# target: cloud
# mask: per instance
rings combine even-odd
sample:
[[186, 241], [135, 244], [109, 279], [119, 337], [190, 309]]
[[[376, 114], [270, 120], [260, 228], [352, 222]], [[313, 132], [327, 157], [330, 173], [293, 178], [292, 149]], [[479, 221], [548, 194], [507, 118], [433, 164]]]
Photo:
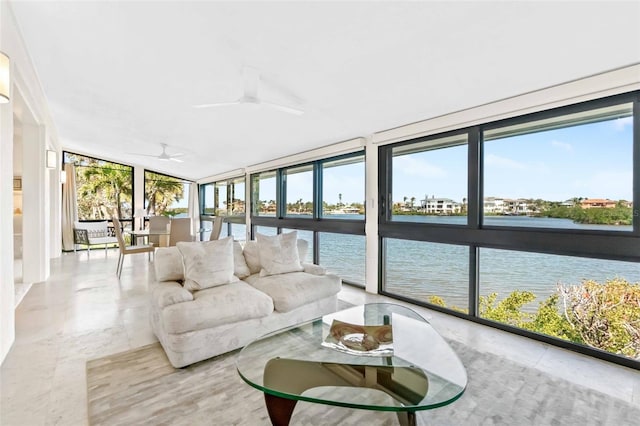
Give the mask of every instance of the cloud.
[[567, 152], [571, 152], [573, 151], [573, 147], [571, 144], [559, 141], [554, 140], [552, 141], [551, 142], [551, 146]]
[[394, 173], [399, 172], [407, 176], [423, 178], [443, 178], [448, 176], [447, 171], [443, 168], [420, 159], [410, 156], [404, 155], [406, 156], [395, 157], [393, 166]]
[[505, 157], [501, 157], [497, 155], [493, 154], [489, 154], [485, 156], [485, 166], [507, 169], [518, 170], [523, 170], [527, 168], [525, 164], [519, 162]]

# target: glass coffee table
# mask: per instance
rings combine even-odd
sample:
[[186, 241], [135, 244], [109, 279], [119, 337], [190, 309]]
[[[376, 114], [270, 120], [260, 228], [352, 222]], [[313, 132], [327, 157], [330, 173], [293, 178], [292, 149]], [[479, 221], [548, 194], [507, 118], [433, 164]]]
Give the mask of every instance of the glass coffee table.
[[236, 363], [237, 369], [244, 382], [265, 393], [265, 403], [273, 425], [288, 425], [297, 401], [372, 410], [397, 412], [400, 425], [416, 425], [415, 411], [432, 409], [452, 403], [463, 394], [467, 383], [466, 370], [453, 350], [425, 319], [411, 309], [395, 304], [380, 303], [352, 307], [297, 326], [265, 335], [244, 347], [239, 354]]

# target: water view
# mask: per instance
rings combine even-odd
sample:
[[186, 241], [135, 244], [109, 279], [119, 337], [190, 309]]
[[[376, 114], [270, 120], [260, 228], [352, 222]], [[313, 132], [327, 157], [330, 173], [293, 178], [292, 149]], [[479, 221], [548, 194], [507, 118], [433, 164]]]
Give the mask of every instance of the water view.
[[[578, 284], [583, 280], [594, 280], [603, 283], [606, 279], [623, 278], [630, 282], [640, 282], [640, 265], [638, 263], [483, 248], [480, 251], [480, 295], [485, 296], [496, 292], [501, 299], [515, 290], [532, 291], [538, 298], [527, 306], [528, 310], [536, 309], [538, 304], [556, 291], [557, 284]], [[386, 239], [386, 291], [409, 296], [422, 301], [429, 301], [431, 296], [443, 297], [447, 305], [466, 309], [468, 305], [469, 259], [469, 248], [464, 246], [391, 239]], [[320, 264], [347, 280], [364, 286], [365, 262], [365, 237], [331, 233], [320, 233]], [[494, 226], [529, 227], [574, 229], [631, 231], [632, 227], [607, 225], [581, 225], [566, 219], [506, 216], [487, 218], [487, 225]], [[448, 217], [428, 216], [429, 221], [452, 224], [464, 224], [467, 218], [455, 216]], [[395, 220], [414, 222], [425, 222], [425, 216], [394, 216]], [[233, 223], [232, 230], [235, 238], [243, 239], [246, 227]], [[307, 240], [312, 248], [313, 232], [298, 230], [299, 238]], [[351, 219], [364, 219], [363, 215], [345, 215], [330, 215], [326, 218]], [[275, 236], [276, 228], [258, 227], [257, 232]], [[312, 261], [311, 251], [305, 261]]]

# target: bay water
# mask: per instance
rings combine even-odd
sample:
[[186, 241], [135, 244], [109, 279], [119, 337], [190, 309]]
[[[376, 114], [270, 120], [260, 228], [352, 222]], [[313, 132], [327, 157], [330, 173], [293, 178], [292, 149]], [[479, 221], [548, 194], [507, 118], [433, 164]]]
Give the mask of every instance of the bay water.
[[[535, 310], [538, 304], [556, 291], [558, 284], [579, 284], [584, 280], [593, 280], [603, 283], [606, 279], [623, 278], [632, 283], [640, 282], [640, 263], [586, 258], [481, 248], [479, 259], [479, 293], [482, 297], [497, 292], [499, 301], [515, 290], [530, 291], [537, 296], [536, 300], [527, 306], [527, 310]], [[427, 302], [431, 296], [440, 296], [448, 306], [466, 309], [468, 305], [469, 267], [469, 248], [465, 246], [392, 239], [386, 239], [386, 250], [385, 280], [387, 291]], [[365, 256], [365, 237], [331, 233], [320, 233], [320, 263], [344, 279], [360, 284], [364, 284]], [[568, 219], [540, 218], [521, 216], [492, 216], [485, 218], [485, 225], [525, 227], [626, 231], [632, 231], [632, 226], [594, 225], [581, 225]], [[409, 222], [451, 223], [466, 224], [466, 217], [408, 216], [395, 216], [394, 220]], [[299, 238], [308, 240], [311, 248], [312, 231], [298, 231]], [[236, 237], [244, 235], [244, 225], [234, 225], [233, 232]], [[362, 219], [362, 215], [343, 215], [329, 216], [338, 219]], [[275, 235], [275, 228], [258, 227], [258, 232]], [[312, 260], [310, 253], [306, 261]]]

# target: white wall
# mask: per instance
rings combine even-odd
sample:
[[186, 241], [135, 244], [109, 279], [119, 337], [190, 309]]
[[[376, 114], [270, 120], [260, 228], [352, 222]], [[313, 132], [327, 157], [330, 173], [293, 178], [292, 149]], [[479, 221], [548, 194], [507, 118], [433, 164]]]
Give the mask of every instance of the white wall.
[[15, 326], [13, 252], [13, 228], [12, 224], [13, 210], [13, 157], [14, 119], [19, 122], [22, 130], [22, 155], [30, 161], [23, 161], [23, 193], [24, 243], [23, 260], [25, 273], [24, 282], [44, 281], [49, 275], [49, 257], [59, 255], [52, 228], [52, 221], [59, 221], [60, 199], [59, 187], [51, 182], [59, 178], [59, 165], [54, 171], [46, 170], [44, 160], [46, 147], [60, 152], [56, 131], [49, 114], [45, 97], [27, 51], [23, 43], [8, 1], [0, 1], [0, 49], [10, 57], [12, 86], [9, 103], [0, 105], [0, 363], [4, 360], [15, 339]]

